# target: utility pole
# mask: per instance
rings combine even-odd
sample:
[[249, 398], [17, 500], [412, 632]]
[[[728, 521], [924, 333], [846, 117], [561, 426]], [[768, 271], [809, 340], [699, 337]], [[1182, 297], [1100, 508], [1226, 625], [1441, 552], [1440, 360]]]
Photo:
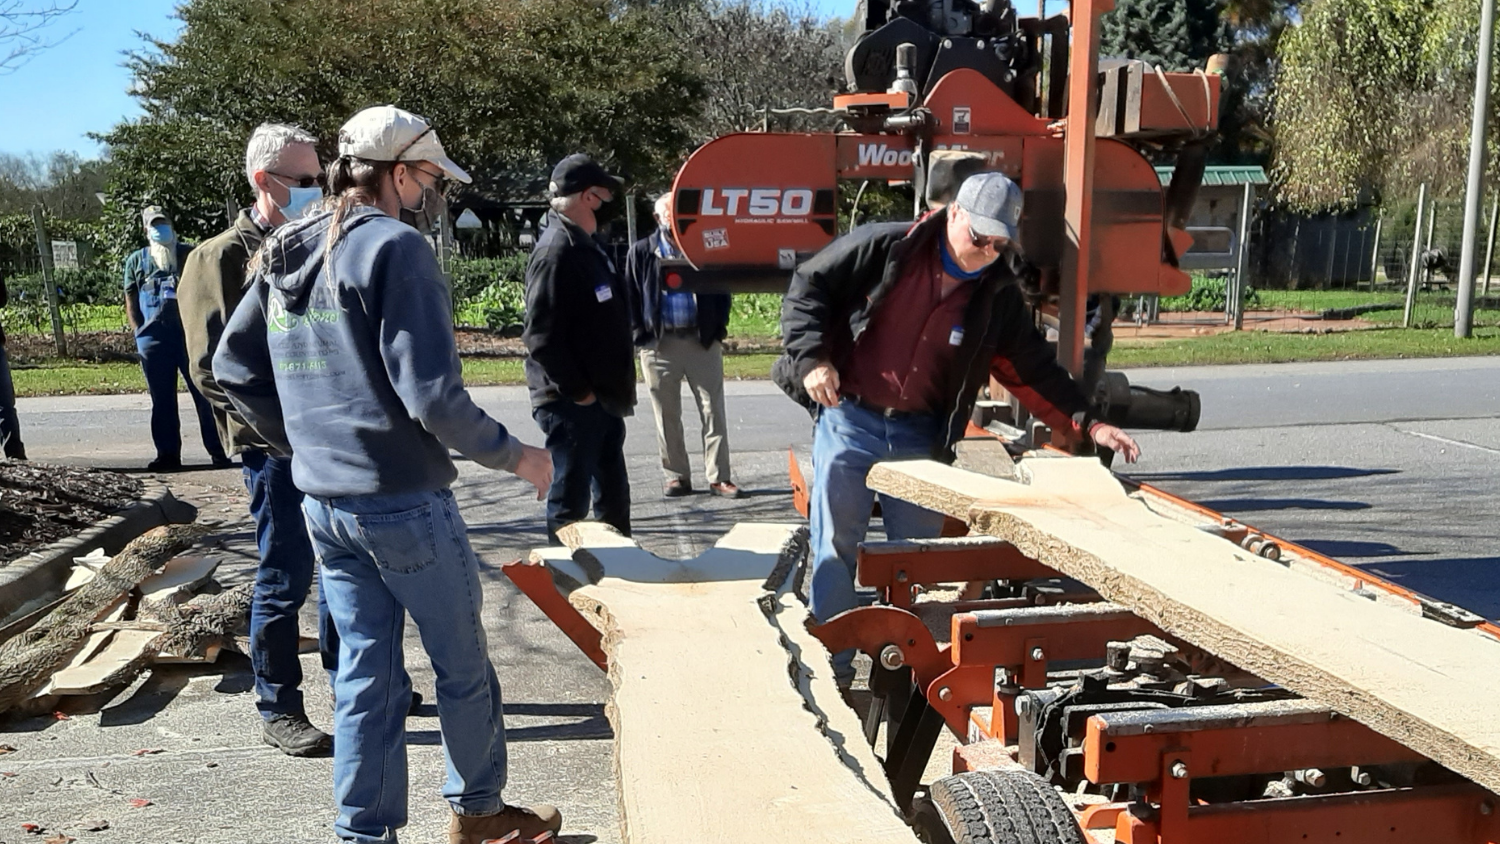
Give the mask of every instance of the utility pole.
[[1413, 245], [1409, 264], [1408, 283], [1403, 316], [1403, 327], [1409, 328], [1413, 317], [1416, 290], [1420, 271], [1421, 255], [1423, 214], [1426, 208], [1426, 196], [1427, 186], [1425, 182], [1420, 185], [1417, 207], [1417, 215], [1414, 227]]
[[1248, 181], [1244, 184], [1239, 224], [1239, 235], [1236, 261], [1235, 278], [1230, 305], [1234, 330], [1238, 331], [1243, 329], [1243, 312], [1248, 264], [1250, 229], [1254, 198], [1254, 185]]
[[1493, 257], [1496, 235], [1496, 229], [1497, 217], [1500, 217], [1500, 194], [1497, 194], [1491, 209], [1485, 260], [1483, 270], [1483, 278], [1480, 295], [1488, 297], [1491, 271], [1491, 264]]
[[50, 237], [46, 231], [42, 205], [38, 203], [33, 207], [32, 214], [39, 256], [57, 354], [62, 357], [67, 355], [66, 342], [60, 311], [57, 288], [54, 279]]
[[1472, 336], [1475, 253], [1482, 197], [1493, 43], [1495, 0], [1482, 0], [1478, 61], [1471, 128], [1471, 145], [1468, 166], [1468, 172], [1454, 333], [1456, 338], [1467, 338]]

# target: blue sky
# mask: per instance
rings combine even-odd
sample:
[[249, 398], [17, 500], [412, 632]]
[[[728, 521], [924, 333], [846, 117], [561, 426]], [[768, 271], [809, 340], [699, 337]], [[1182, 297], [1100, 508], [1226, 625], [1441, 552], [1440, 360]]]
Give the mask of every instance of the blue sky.
[[[179, 24], [172, 16], [178, 0], [79, 0], [77, 11], [54, 26], [56, 36], [75, 30], [73, 35], [9, 75], [0, 75], [0, 103], [4, 104], [9, 129], [0, 136], [0, 152], [21, 154], [66, 149], [90, 156], [98, 153], [99, 147], [85, 136], [89, 132], [104, 132], [123, 119], [139, 114], [139, 108], [127, 92], [131, 77], [122, 65], [124, 52], [142, 46], [138, 31], [168, 40], [176, 34]], [[824, 15], [852, 15], [856, 0], [812, 0], [812, 5]], [[1033, 13], [1032, 0], [1020, 0], [1021, 14]]]

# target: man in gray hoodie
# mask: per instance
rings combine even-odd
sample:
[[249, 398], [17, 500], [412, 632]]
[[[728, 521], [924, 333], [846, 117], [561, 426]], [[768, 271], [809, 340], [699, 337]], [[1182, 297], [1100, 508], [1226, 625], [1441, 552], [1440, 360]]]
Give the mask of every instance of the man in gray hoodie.
[[390, 844], [407, 820], [405, 724], [411, 690], [403, 665], [403, 618], [410, 613], [432, 664], [448, 777], [442, 791], [451, 806], [449, 844], [473, 844], [519, 831], [524, 839], [561, 828], [560, 814], [548, 805], [528, 809], [503, 802], [507, 762], [499, 680], [490, 661], [480, 613], [482, 597], [478, 565], [449, 485], [457, 476], [450, 448], [487, 467], [516, 473], [542, 494], [553, 473], [547, 451], [522, 444], [474, 403], [463, 383], [453, 330], [450, 292], [423, 233], [441, 213], [443, 179], [470, 180], [447, 156], [427, 120], [388, 105], [364, 110], [340, 129], [338, 158], [328, 170], [334, 208], [288, 224], [270, 234], [250, 266], [254, 282], [226, 327], [213, 364], [214, 376], [249, 425], [276, 450], [292, 454], [293, 480], [306, 495], [302, 508], [322, 570], [322, 587], [341, 643], [335, 688], [334, 775], [338, 837], [359, 844]]

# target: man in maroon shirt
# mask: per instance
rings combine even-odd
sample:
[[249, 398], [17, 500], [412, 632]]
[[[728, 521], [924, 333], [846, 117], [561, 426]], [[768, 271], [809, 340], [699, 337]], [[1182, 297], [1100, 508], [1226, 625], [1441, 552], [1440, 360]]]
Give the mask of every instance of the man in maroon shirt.
[[[816, 413], [810, 510], [812, 570], [810, 597], [812, 613], [821, 622], [856, 606], [854, 575], [857, 548], [867, 530], [875, 494], [865, 485], [869, 469], [877, 460], [931, 458], [951, 462], [981, 386], [993, 376], [1051, 426], [1089, 437], [1134, 462], [1140, 449], [1126, 433], [1093, 417], [1090, 403], [1039, 333], [1016, 282], [1021, 262], [1015, 237], [1023, 203], [1020, 188], [1000, 173], [979, 173], [965, 180], [953, 203], [913, 224], [896, 223], [864, 225], [834, 242], [797, 269], [783, 304], [782, 326], [785, 355], [773, 372], [781, 387]], [[891, 540], [938, 536], [942, 515], [881, 495], [885, 533]], [[852, 651], [834, 657], [835, 678], [845, 687], [853, 680]]]

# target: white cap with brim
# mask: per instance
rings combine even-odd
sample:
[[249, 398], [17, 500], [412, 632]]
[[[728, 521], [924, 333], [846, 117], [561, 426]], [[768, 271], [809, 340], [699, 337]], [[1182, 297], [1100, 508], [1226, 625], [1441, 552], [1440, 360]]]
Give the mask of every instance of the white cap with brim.
[[1023, 208], [1023, 195], [1021, 189], [1009, 178], [999, 172], [985, 172], [970, 176], [963, 182], [954, 203], [968, 214], [973, 232], [978, 235], [994, 237], [1003, 237], [1013, 242], [1018, 242], [1019, 222]]
[[448, 177], [465, 184], [472, 182], [471, 177], [447, 156], [436, 133], [426, 119], [394, 106], [387, 105], [368, 108], [358, 113], [342, 126], [339, 133], [338, 150], [340, 155], [375, 161], [430, 162], [438, 166]]

